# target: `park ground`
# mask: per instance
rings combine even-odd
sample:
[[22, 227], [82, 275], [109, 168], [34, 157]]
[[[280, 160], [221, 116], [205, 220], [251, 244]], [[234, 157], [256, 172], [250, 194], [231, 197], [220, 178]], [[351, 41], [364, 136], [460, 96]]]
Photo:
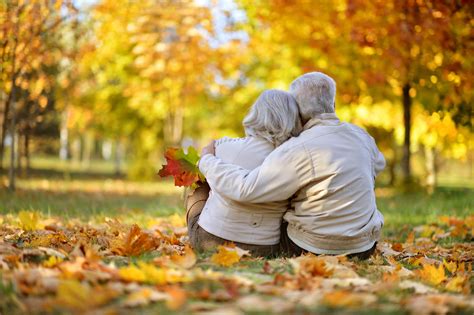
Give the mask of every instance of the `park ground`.
[[33, 162], [33, 169], [28, 177], [18, 179], [16, 192], [12, 193], [3, 188], [0, 192], [0, 314], [35, 312], [76, 313], [156, 313], [250, 314], [283, 313], [308, 314], [312, 313], [419, 314], [472, 313], [474, 305], [471, 290], [473, 283], [472, 265], [474, 250], [472, 242], [474, 227], [474, 186], [471, 180], [456, 181], [446, 180], [431, 196], [420, 190], [408, 193], [382, 186], [376, 190], [378, 205], [386, 220], [383, 235], [376, 255], [368, 261], [353, 261], [340, 257], [324, 257], [304, 256], [292, 259], [275, 258], [269, 259], [254, 258], [230, 245], [209, 253], [196, 255], [187, 247], [182, 205], [183, 191], [168, 181], [134, 182], [112, 176], [107, 165], [93, 165], [86, 173], [78, 167], [66, 167], [56, 160], [40, 159]]

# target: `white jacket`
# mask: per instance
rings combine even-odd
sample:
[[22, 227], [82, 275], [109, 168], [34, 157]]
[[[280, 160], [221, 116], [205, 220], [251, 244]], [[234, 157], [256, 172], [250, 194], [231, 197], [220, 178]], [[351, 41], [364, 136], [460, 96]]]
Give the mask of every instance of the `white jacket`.
[[323, 114], [308, 121], [299, 137], [292, 138], [273, 151], [265, 160], [261, 166], [251, 171], [228, 163], [212, 155], [206, 155], [201, 158], [199, 165], [200, 169], [213, 189], [226, 198], [249, 203], [257, 203], [283, 201], [291, 197], [291, 206], [283, 217], [289, 223], [288, 236], [299, 246], [309, 251], [319, 254], [337, 254], [361, 252], [371, 248], [378, 239], [383, 225], [383, 215], [377, 210], [374, 189], [375, 176], [385, 167], [384, 157], [378, 149], [372, 137], [360, 128], [348, 123], [340, 122], [335, 114]]
[[[280, 235], [280, 229], [282, 218], [289, 205], [288, 200], [283, 200], [278, 202], [268, 203], [253, 204], [235, 201], [229, 199], [215, 191], [212, 183], [210, 183], [211, 190], [210, 195], [204, 207], [199, 219], [198, 224], [205, 230], [210, 233], [225, 239], [232, 241], [258, 245], [274, 245], [279, 243]], [[253, 137], [239, 138], [235, 139], [226, 137], [216, 141], [216, 156], [225, 162], [237, 165], [248, 171], [260, 166], [266, 157], [274, 150], [274, 146], [269, 142], [261, 138]]]

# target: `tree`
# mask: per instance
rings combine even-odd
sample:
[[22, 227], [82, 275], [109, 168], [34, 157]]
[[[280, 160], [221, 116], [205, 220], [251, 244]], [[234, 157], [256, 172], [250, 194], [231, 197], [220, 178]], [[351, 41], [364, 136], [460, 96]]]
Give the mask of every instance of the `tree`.
[[[75, 11], [71, 1], [43, 1], [35, 0], [27, 1], [19, 0], [0, 3], [0, 18], [2, 31], [0, 41], [0, 62], [1, 66], [0, 77], [0, 89], [4, 95], [3, 116], [0, 140], [0, 168], [3, 167], [3, 161], [7, 126], [9, 126], [9, 133], [12, 140], [10, 164], [10, 188], [15, 189], [15, 137], [17, 133], [17, 122], [22, 118], [28, 121], [25, 131], [29, 130], [31, 122], [35, 122], [39, 111], [33, 108], [45, 108], [48, 103], [48, 94], [51, 89], [54, 76], [47, 75], [47, 69], [54, 64], [58, 51], [51, 44], [56, 38], [59, 27], [64, 20], [70, 17], [69, 13]], [[27, 114], [21, 117], [17, 114], [24, 109]], [[28, 136], [26, 136], [26, 142], [28, 146]]]
[[411, 176], [410, 160], [412, 143], [412, 112], [414, 98], [430, 112], [441, 110], [447, 111], [458, 117], [461, 124], [466, 124], [464, 105], [472, 103], [472, 66], [466, 56], [471, 47], [469, 24], [472, 19], [472, 12], [467, 4], [460, 1], [370, 1], [348, 0], [347, 15], [348, 21], [353, 25], [351, 34], [352, 40], [360, 46], [362, 52], [360, 62], [367, 61], [365, 77], [375, 77], [379, 79], [373, 82], [371, 90], [384, 89], [392, 90], [392, 95], [400, 97], [403, 109], [404, 134], [402, 167], [405, 181], [409, 181]]

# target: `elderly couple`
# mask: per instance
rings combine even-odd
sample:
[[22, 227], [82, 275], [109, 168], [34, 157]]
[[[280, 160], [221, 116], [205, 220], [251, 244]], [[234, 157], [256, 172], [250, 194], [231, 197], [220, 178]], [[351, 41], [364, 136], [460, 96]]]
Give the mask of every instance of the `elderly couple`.
[[308, 252], [316, 254], [346, 254], [350, 257], [367, 258], [373, 253], [383, 225], [383, 216], [377, 209], [374, 188], [375, 176], [385, 167], [385, 160], [371, 136], [359, 127], [340, 121], [335, 113], [335, 101], [336, 85], [333, 79], [321, 72], [312, 72], [299, 77], [291, 84], [289, 93], [278, 90], [267, 90], [260, 95], [243, 121], [246, 137], [236, 139], [227, 137], [212, 142], [202, 150], [199, 168], [208, 180], [187, 197], [186, 203], [188, 230], [191, 244], [197, 250], [208, 250], [227, 242], [232, 242], [256, 256], [293, 256]]

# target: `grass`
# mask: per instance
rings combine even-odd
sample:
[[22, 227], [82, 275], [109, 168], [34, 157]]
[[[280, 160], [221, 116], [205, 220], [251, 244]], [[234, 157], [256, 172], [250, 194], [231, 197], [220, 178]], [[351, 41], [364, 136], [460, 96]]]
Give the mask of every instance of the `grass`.
[[[158, 180], [154, 182], [134, 182], [113, 176], [113, 166], [102, 161], [94, 161], [86, 172], [78, 165], [68, 165], [51, 158], [39, 158], [32, 161], [33, 169], [28, 178], [19, 178], [17, 182], [17, 190], [14, 194], [5, 189], [0, 189], [0, 214], [16, 213], [22, 210], [36, 210], [48, 216], [59, 216], [69, 218], [78, 218], [84, 220], [101, 219], [105, 217], [123, 217], [130, 221], [139, 223], [151, 218], [183, 213], [183, 189], [174, 187], [171, 180]], [[474, 187], [464, 179], [461, 183], [455, 183], [451, 180], [448, 187], [439, 187], [431, 196], [422, 191], [402, 193], [393, 188], [383, 187], [376, 190], [378, 207], [385, 217], [384, 233], [388, 236], [397, 235], [413, 226], [434, 222], [442, 215], [464, 217], [474, 210]], [[2, 181], [6, 187], [6, 174], [3, 174]]]
[[[16, 192], [12, 193], [0, 187], [0, 214], [16, 215], [21, 210], [40, 211], [45, 217], [58, 216], [66, 219], [96, 222], [103, 222], [105, 218], [116, 218], [125, 223], [136, 223], [142, 227], [150, 227], [158, 223], [160, 218], [176, 214], [177, 219], [182, 225], [183, 209], [183, 190], [174, 186], [172, 181], [136, 182], [113, 176], [113, 168], [102, 163], [95, 164], [87, 171], [71, 167], [65, 172], [61, 165], [53, 160], [43, 159], [33, 163], [34, 169], [27, 178], [19, 178]], [[402, 193], [391, 187], [381, 187], [376, 189], [378, 207], [385, 217], [384, 238], [396, 242], [402, 241], [414, 226], [437, 222], [440, 215], [463, 217], [473, 214], [474, 204], [474, 186], [452, 181], [449, 187], [439, 187], [431, 196], [421, 191]], [[196, 267], [204, 270], [211, 269], [227, 275], [241, 276], [257, 284], [270, 281], [276, 273], [287, 273], [291, 268], [287, 261], [281, 258], [269, 260], [259, 259], [244, 260], [231, 268], [217, 266], [210, 263], [208, 258], [214, 253], [202, 253]], [[384, 302], [375, 308], [353, 311], [349, 309], [333, 309], [322, 306], [314, 310], [314, 313], [343, 314], [379, 314], [403, 314], [407, 313], [397, 308], [387, 308], [389, 303]], [[14, 288], [7, 283], [0, 281], [0, 294], [4, 299], [0, 306], [7, 310], [14, 309], [17, 297]], [[118, 260], [113, 258], [110, 262], [120, 266], [136, 261], [151, 262], [162, 253], [152, 252], [130, 259]], [[144, 308], [129, 310], [133, 314], [171, 313], [163, 303], [156, 303]], [[381, 274], [371, 274], [364, 267], [368, 262], [359, 262], [360, 275], [375, 279], [381, 278]], [[185, 290], [190, 286], [201, 286], [205, 288], [223, 284], [199, 281], [184, 285]], [[444, 245], [450, 246], [461, 241], [451, 238], [447, 238], [442, 241]], [[267, 261], [272, 271], [270, 275], [262, 271]], [[6, 182], [6, 176], [0, 173], [0, 185]], [[197, 292], [200, 288], [190, 288], [190, 292]], [[248, 314], [264, 314], [257, 312], [251, 312]], [[301, 314], [309, 312], [302, 309]]]

